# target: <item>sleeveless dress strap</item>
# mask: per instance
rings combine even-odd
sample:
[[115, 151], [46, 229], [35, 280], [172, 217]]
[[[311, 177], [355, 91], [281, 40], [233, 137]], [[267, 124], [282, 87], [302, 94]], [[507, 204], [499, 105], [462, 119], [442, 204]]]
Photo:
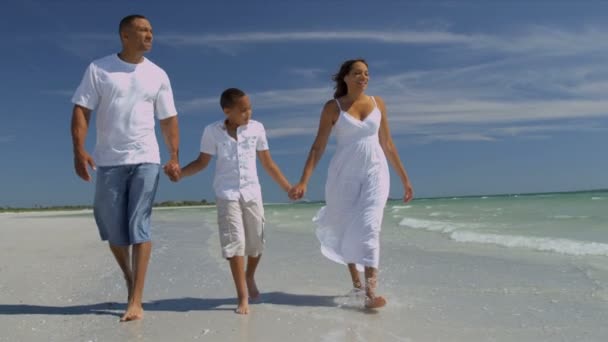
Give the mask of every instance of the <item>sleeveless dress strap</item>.
[[339, 102], [338, 99], [335, 99], [335, 100], [340, 111], [341, 113], [343, 111]]
[[374, 96], [370, 96], [373, 102], [375, 107], [377, 107], [377, 104], [375, 99]]

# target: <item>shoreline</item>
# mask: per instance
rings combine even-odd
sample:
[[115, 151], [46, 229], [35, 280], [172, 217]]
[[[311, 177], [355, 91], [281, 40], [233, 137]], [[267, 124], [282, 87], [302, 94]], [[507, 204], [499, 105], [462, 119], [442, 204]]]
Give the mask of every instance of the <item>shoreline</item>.
[[[521, 197], [545, 195], [572, 195], [584, 193], [599, 193], [608, 192], [608, 189], [591, 189], [588, 190], [554, 191], [546, 192], [512, 193], [490, 194], [460, 195], [448, 195], [425, 197], [415, 197], [412, 201], [428, 200], [457, 199], [470, 199], [485, 197], [491, 198], [510, 197]], [[32, 207], [17, 208], [5, 207], [0, 207], [0, 214], [9, 213], [55, 211], [63, 211], [67, 212], [71, 211], [88, 210], [92, 210], [92, 206], [81, 206], [75, 205], [73, 209], [68, 206], [63, 206], [38, 208]], [[169, 209], [184, 208], [192, 208], [214, 206], [214, 202], [209, 202], [205, 204], [195, 205], [172, 205], [154, 206], [153, 209], [158, 209], [165, 208]], [[299, 200], [301, 201], [277, 202], [272, 202], [264, 203], [264, 205], [278, 205], [301, 204], [309, 204], [324, 203], [324, 200]], [[398, 201], [403, 200], [400, 198], [388, 198], [388, 201]]]

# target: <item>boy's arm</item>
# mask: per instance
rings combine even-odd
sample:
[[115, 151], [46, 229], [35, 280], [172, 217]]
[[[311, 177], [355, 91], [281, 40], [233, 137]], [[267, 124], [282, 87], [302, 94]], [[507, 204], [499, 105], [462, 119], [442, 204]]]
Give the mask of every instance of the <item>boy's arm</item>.
[[257, 155], [263, 166], [266, 171], [273, 179], [283, 190], [287, 192], [291, 189], [291, 185], [285, 177], [279, 168], [273, 160], [270, 154], [269, 150], [263, 150], [261, 151], [257, 151]]
[[181, 170], [181, 178], [193, 175], [207, 167], [209, 163], [213, 156], [209, 154], [201, 152], [199, 155], [199, 157], [191, 162], [183, 168]]

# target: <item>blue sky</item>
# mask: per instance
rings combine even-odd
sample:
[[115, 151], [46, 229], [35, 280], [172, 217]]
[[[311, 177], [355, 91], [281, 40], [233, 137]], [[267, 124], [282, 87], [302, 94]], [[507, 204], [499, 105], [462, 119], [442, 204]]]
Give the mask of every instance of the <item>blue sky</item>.
[[[331, 77], [343, 60], [361, 56], [368, 60], [371, 76], [368, 93], [385, 98], [393, 137], [419, 197], [576, 190], [608, 187], [608, 161], [603, 151], [608, 144], [608, 43], [607, 4], [599, 1], [572, 2], [568, 1], [495, 2], [475, 1], [265, 1], [263, 6], [253, 2], [193, 1], [46, 1], [8, 0], [0, 13], [0, 33], [3, 45], [0, 64], [2, 103], [0, 134], [0, 151], [3, 161], [0, 182], [0, 206], [91, 204], [94, 185], [79, 180], [73, 170], [70, 132], [71, 96], [91, 60], [120, 51], [116, 25], [125, 14], [138, 13], [148, 16], [155, 32], [154, 48], [147, 57], [165, 69], [170, 77], [179, 114], [181, 133], [181, 163], [195, 159], [203, 126], [224, 117], [217, 102], [220, 92], [227, 87], [240, 87], [251, 95], [255, 118], [265, 125], [274, 159], [291, 181], [297, 181], [317, 128], [321, 105], [333, 95]], [[207, 171], [174, 185], [163, 176], [156, 201], [212, 199], [213, 164]], [[309, 184], [308, 200], [322, 199], [327, 165], [333, 151], [332, 141]], [[287, 198], [259, 166], [265, 202], [287, 202]], [[392, 173], [391, 197], [402, 197], [400, 180]], [[92, 128], [86, 144], [92, 152], [95, 136]]]

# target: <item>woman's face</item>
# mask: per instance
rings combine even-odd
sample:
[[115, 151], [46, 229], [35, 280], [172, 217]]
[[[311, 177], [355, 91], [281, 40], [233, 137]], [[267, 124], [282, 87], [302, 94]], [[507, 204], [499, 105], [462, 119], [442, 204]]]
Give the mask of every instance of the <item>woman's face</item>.
[[351, 67], [350, 72], [343, 78], [348, 87], [349, 91], [364, 91], [367, 87], [369, 79], [369, 72], [367, 66], [362, 62], [355, 62]]

